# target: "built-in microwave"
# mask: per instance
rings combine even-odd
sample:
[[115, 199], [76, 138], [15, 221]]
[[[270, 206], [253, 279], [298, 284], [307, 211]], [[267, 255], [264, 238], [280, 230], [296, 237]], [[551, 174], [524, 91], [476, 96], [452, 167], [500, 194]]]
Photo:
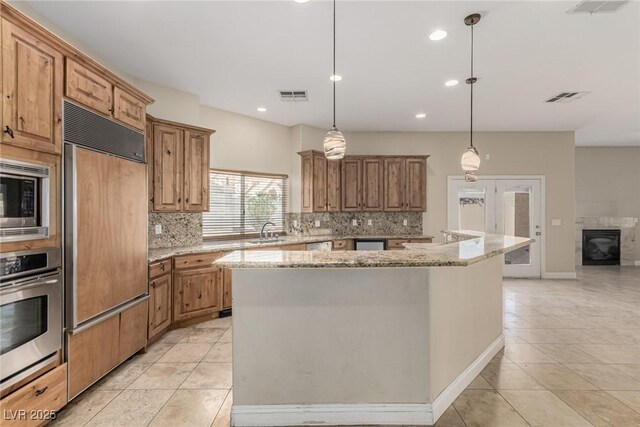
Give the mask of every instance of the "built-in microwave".
[[0, 242], [21, 241], [48, 238], [49, 234], [49, 210], [50, 168], [46, 166], [2, 158], [0, 162]]

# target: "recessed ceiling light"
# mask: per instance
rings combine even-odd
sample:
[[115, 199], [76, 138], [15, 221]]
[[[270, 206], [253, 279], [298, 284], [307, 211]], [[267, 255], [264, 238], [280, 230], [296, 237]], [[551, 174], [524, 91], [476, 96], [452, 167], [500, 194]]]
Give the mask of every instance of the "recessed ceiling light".
[[309, 1], [310, 0], [293, 0], [297, 3], [305, 3]]
[[340, 81], [342, 80], [342, 76], [338, 75], [332, 75], [331, 77], [330, 75], [330, 80], [333, 81]]
[[258, 107], [257, 110], [259, 112], [265, 112], [268, 110], [264, 107]]
[[421, 119], [426, 117], [426, 113], [419, 113], [415, 115], [416, 118]]
[[429, 35], [429, 39], [433, 41], [438, 41], [443, 39], [447, 36], [447, 32], [443, 30], [436, 30]]
[[453, 79], [445, 82], [445, 86], [449, 87], [453, 86], [458, 85], [459, 81], [454, 79]]

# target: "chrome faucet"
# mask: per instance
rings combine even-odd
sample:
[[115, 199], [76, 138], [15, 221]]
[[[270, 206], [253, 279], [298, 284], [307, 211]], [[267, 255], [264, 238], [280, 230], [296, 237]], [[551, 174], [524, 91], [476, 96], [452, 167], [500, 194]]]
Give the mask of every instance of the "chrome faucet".
[[264, 233], [265, 227], [268, 225], [275, 226], [275, 224], [274, 223], [269, 221], [270, 222], [265, 222], [262, 227], [260, 233], [260, 241], [262, 241], [266, 239], [266, 237]]

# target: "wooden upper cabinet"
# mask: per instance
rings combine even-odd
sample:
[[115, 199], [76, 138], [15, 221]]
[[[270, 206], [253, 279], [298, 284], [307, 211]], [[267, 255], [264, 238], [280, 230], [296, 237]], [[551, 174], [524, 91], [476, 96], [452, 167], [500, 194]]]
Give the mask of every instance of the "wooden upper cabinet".
[[327, 206], [327, 212], [339, 212], [341, 208], [341, 161], [337, 160], [327, 160], [326, 192]]
[[153, 146], [153, 206], [155, 211], [178, 211], [182, 209], [183, 174], [183, 169], [184, 131], [173, 127], [162, 125], [154, 125]]
[[62, 54], [53, 47], [5, 19], [2, 19], [2, 101], [3, 105], [2, 142], [34, 150], [57, 153], [61, 153], [61, 128], [62, 116], [61, 112], [64, 68]]
[[65, 95], [69, 98], [87, 106], [104, 115], [111, 116], [113, 109], [113, 85], [103, 77], [87, 68], [68, 58], [66, 59], [66, 76]]
[[405, 171], [405, 160], [402, 158], [385, 158], [383, 163], [384, 175], [384, 211], [404, 211]]
[[313, 155], [313, 212], [326, 212], [328, 207], [327, 202], [327, 189], [326, 185], [327, 173], [327, 159], [323, 154], [315, 153]]
[[342, 161], [342, 211], [349, 212], [362, 210], [362, 159], [358, 158], [344, 158]]
[[427, 159], [423, 157], [419, 158], [407, 158], [406, 161], [405, 172], [406, 176], [405, 199], [405, 210], [420, 212], [426, 211], [426, 199], [427, 195], [426, 182], [426, 165]]
[[340, 199], [340, 189], [341, 161], [335, 161], [327, 160], [323, 153], [316, 151], [307, 151], [298, 153], [301, 157], [301, 174], [302, 178], [301, 187], [301, 208], [302, 212], [335, 212], [340, 211], [341, 200]]
[[184, 150], [184, 211], [195, 212], [203, 212], [209, 210], [209, 135], [207, 134], [189, 131], [185, 131]]
[[371, 158], [367, 157], [362, 159], [362, 168], [363, 172], [362, 185], [363, 211], [383, 211], [383, 158]]
[[116, 86], [114, 89], [113, 116], [115, 119], [125, 124], [143, 131], [145, 130], [146, 112], [146, 106], [145, 102]]

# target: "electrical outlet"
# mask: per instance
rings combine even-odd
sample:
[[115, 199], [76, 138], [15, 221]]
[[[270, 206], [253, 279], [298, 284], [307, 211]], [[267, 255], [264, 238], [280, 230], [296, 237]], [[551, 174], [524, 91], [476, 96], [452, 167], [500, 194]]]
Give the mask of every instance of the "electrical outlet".
[[160, 224], [156, 224], [155, 227], [155, 234], [158, 235], [162, 234], [162, 225]]
[[357, 226], [358, 224], [357, 220], [355, 219], [353, 219], [352, 222], [352, 226]]
[[367, 220], [367, 225], [370, 226], [372, 226], [372, 220], [370, 219]]
[[403, 225], [406, 226], [408, 225], [408, 220], [406, 219], [403, 220]]
[[487, 153], [485, 156], [486, 160], [490, 160], [490, 154]]
[[315, 223], [315, 227], [318, 228], [321, 226], [321, 222], [318, 220], [316, 220]]
[[298, 226], [298, 221], [296, 220], [293, 221], [293, 226], [294, 228]]

